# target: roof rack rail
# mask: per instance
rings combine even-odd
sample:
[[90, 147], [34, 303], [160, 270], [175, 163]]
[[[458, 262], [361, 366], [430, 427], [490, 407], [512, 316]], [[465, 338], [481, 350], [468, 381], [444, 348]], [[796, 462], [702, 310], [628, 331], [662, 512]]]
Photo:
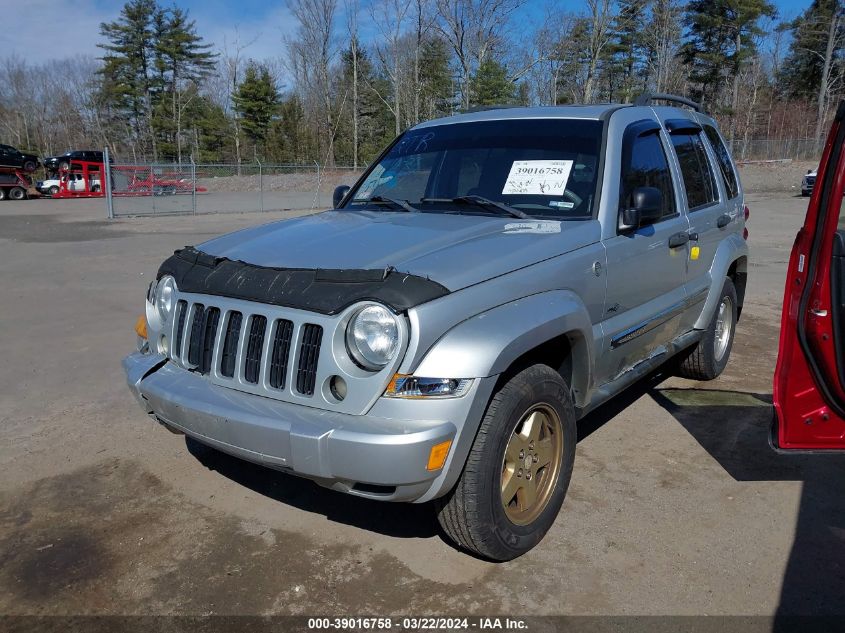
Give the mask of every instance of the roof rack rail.
[[496, 104], [492, 105], [483, 105], [473, 106], [460, 111], [464, 114], [480, 112], [494, 110], [515, 108], [524, 107], [524, 106], [517, 104]]
[[697, 112], [703, 112], [703, 108], [701, 104], [681, 96], [664, 93], [643, 92], [634, 101], [634, 105], [639, 106], [649, 105], [653, 101], [657, 100], [677, 103], [688, 106]]

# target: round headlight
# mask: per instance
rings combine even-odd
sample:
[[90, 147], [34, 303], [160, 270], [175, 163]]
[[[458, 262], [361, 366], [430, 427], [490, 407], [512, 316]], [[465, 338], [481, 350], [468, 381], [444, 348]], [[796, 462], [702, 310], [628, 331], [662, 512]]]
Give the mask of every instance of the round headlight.
[[156, 307], [162, 321], [166, 321], [169, 317], [173, 310], [176, 287], [175, 279], [168, 275], [161, 278], [158, 284], [156, 295]]
[[375, 371], [384, 367], [395, 357], [399, 344], [399, 331], [396, 319], [390, 311], [381, 306], [371, 305], [360, 310], [352, 319], [347, 328], [346, 338], [349, 351], [355, 361], [364, 368]]

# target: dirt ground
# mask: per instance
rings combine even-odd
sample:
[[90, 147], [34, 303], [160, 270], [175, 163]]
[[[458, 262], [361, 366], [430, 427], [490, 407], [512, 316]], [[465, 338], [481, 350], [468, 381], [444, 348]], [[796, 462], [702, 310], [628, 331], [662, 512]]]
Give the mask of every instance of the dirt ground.
[[806, 199], [763, 191], [749, 195], [752, 260], [745, 307], [727, 373], [706, 385], [655, 375], [581, 422], [574, 477], [562, 512], [542, 544], [523, 557], [507, 564], [490, 564], [454, 550], [440, 535], [430, 506], [379, 504], [327, 491], [313, 484], [220, 455], [161, 429], [142, 413], [125, 386], [120, 361], [136, 344], [132, 328], [157, 265], [174, 249], [228, 231], [296, 213], [251, 214], [103, 220], [102, 201], [58, 200], [0, 203], [0, 341], [4, 357], [0, 377], [0, 614], [431, 614], [447, 612], [485, 614], [845, 614], [845, 456], [776, 455], [768, 446], [772, 375], [778, 337], [780, 303], [789, 248], [806, 208]]

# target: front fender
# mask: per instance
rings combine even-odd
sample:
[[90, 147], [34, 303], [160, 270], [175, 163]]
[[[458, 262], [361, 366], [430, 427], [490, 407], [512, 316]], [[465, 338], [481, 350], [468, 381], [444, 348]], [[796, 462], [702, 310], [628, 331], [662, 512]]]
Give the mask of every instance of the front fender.
[[592, 324], [585, 306], [578, 296], [571, 291], [556, 290], [529, 296], [492, 308], [456, 325], [433, 345], [414, 372], [417, 376], [438, 377], [473, 378], [486, 377], [502, 373], [520, 356], [542, 344], [562, 335], [568, 335], [572, 357], [572, 387], [577, 403], [589, 392], [593, 361]]
[[747, 243], [737, 232], [721, 242], [717, 249], [710, 271], [710, 286], [704, 306], [694, 325], [694, 329], [706, 329], [718, 304], [725, 279], [733, 263], [741, 257], [747, 257], [749, 251]]

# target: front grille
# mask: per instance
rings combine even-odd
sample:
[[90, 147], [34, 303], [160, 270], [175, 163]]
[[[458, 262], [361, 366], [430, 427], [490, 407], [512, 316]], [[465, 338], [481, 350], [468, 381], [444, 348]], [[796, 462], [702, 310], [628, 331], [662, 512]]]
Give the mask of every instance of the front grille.
[[209, 307], [204, 312], [203, 319], [200, 361], [197, 368], [200, 373], [206, 374], [210, 371], [213, 355], [220, 313], [219, 308]]
[[240, 337], [240, 333], [242, 322], [242, 313], [238, 312], [231, 312], [228, 319], [221, 359], [220, 373], [227, 378], [233, 378], [236, 364], [237, 349]]
[[319, 352], [321, 344], [322, 334], [323, 330], [321, 326], [313, 324], [306, 324], [303, 329], [302, 340], [300, 348], [300, 354], [297, 372], [297, 382], [296, 386], [299, 393], [306, 395], [312, 395], [314, 392]]
[[182, 345], [184, 338], [184, 331], [185, 321], [188, 310], [188, 305], [186, 301], [182, 300], [177, 302], [177, 314], [176, 318], [177, 328], [174, 351], [179, 356], [182, 352]]
[[277, 320], [274, 335], [273, 346], [271, 353], [271, 359], [269, 381], [270, 386], [276, 389], [284, 389], [288, 365], [288, 360], [292, 338], [293, 330], [293, 323], [287, 319]]
[[189, 340], [188, 363], [193, 366], [198, 366], [200, 361], [202, 329], [204, 310], [204, 305], [199, 303], [194, 305], [194, 313], [191, 326], [191, 331]]
[[260, 365], [267, 320], [263, 315], [256, 315], [252, 317], [247, 343], [244, 368], [244, 380], [255, 385], [258, 381], [260, 373]]
[[228, 384], [253, 393], [284, 399], [284, 395], [313, 397], [318, 379], [318, 365], [323, 335], [323, 326], [280, 317], [271, 311], [264, 314], [253, 312], [248, 308], [223, 301], [216, 305], [208, 305], [207, 301], [215, 304], [214, 297], [203, 297], [203, 303], [180, 299], [177, 304], [173, 336], [175, 343], [171, 355], [182, 366], [195, 372], [208, 375], [215, 382], [222, 385]]

